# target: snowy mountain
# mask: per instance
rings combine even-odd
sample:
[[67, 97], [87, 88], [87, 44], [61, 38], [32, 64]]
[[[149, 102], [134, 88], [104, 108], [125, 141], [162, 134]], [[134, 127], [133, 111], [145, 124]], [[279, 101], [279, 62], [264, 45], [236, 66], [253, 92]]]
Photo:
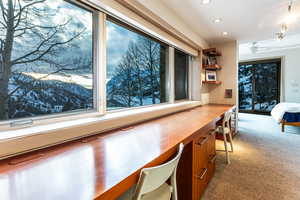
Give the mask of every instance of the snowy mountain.
[[93, 106], [93, 93], [92, 89], [88, 89], [80, 85], [72, 83], [66, 83], [61, 81], [53, 80], [38, 80], [28, 75], [23, 74], [19, 74], [11, 77], [9, 84], [9, 93], [13, 93], [12, 94], [9, 99], [9, 118], [20, 118], [33, 116], [47, 114], [58, 113], [64, 111], [72, 111], [80, 109], [91, 109]]

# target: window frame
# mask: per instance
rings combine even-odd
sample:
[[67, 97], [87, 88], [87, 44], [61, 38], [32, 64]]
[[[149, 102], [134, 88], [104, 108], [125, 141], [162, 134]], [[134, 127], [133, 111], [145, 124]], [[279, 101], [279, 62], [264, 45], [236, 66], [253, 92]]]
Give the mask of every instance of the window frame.
[[85, 9], [91, 12], [93, 21], [92, 28], [92, 33], [93, 63], [92, 71], [93, 75], [93, 108], [87, 110], [83, 109], [78, 109], [73, 111], [69, 111], [38, 116], [22, 118], [5, 120], [0, 120], [0, 131], [18, 129], [30, 126], [31, 127], [35, 126], [49, 123], [53, 123], [61, 121], [68, 121], [66, 120], [81, 118], [77, 115], [85, 115], [92, 116], [104, 114], [100, 112], [98, 107], [102, 103], [99, 103], [100, 96], [99, 89], [101, 82], [98, 78], [99, 74], [98, 73], [100, 68], [99, 63], [100, 57], [98, 56], [100, 51], [101, 39], [102, 35], [99, 33], [100, 27], [99, 23], [101, 20], [100, 18], [103, 13], [95, 8], [84, 3], [73, 0], [62, 0], [79, 7], [80, 8]]
[[[145, 28], [144, 29], [132, 23], [129, 19], [124, 18], [124, 19], [114, 14], [95, 4], [85, 0], [79, 2], [74, 0], [64, 0], [84, 8], [92, 12], [93, 16], [93, 96], [94, 100], [93, 102], [94, 108], [89, 110], [78, 110], [67, 112], [25, 118], [5, 120], [6, 121], [0, 121], [0, 131], [7, 131], [19, 129], [60, 122], [81, 119], [79, 118], [94, 117], [99, 117], [119, 112], [127, 112], [131, 110], [141, 110], [151, 107], [159, 107], [186, 101], [191, 101], [191, 94], [192, 84], [191, 69], [192, 63], [190, 62], [192, 57], [190, 54], [181, 49], [176, 47], [166, 40], [160, 38]], [[106, 47], [107, 43], [106, 36], [106, 21], [110, 19], [114, 19], [125, 25], [129, 30], [133, 30], [155, 40], [156, 41], [165, 45], [168, 52], [166, 63], [167, 64], [166, 69], [167, 73], [166, 80], [166, 102], [150, 105], [148, 105], [114, 110], [106, 110], [106, 71], [107, 67], [106, 62]], [[189, 59], [188, 75], [187, 76], [187, 99], [175, 100], [175, 49], [176, 49], [188, 55]], [[11, 126], [16, 122], [17, 126]]]
[[[166, 47], [166, 54], [167, 56], [165, 57], [166, 61], [166, 75], [165, 80], [166, 78], [165, 88], [166, 96], [166, 100], [165, 102], [147, 105], [130, 107], [125, 107], [120, 109], [116, 109], [108, 110], [105, 102], [105, 108], [104, 106], [105, 111], [104, 114], [108, 113], [112, 113], [126, 111], [134, 109], [145, 108], [161, 105], [167, 105], [171, 103], [170, 90], [171, 90], [169, 82], [170, 74], [169, 76], [170, 66], [170, 47], [167, 43], [163, 42], [150, 34], [145, 33], [145, 31], [143, 31], [135, 27], [131, 26], [127, 23], [113, 16], [109, 15], [106, 14], [106, 19], [104, 23], [106, 24], [107, 20], [108, 21], [126, 29], [127, 30], [135, 33], [145, 37], [158, 43]], [[105, 37], [105, 42], [107, 45], [107, 41]], [[107, 65], [105, 65], [106, 70], [107, 69]], [[104, 59], [107, 60], [107, 57]], [[106, 99], [106, 95], [105, 93], [105, 97]], [[106, 81], [106, 76], [105, 79]]]

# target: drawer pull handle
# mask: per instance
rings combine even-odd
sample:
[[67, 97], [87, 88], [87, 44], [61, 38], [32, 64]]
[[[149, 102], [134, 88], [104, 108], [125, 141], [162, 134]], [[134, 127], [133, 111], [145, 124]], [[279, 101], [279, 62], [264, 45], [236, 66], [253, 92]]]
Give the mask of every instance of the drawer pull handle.
[[209, 138], [207, 137], [206, 136], [203, 140], [198, 142], [197, 144], [199, 145], [203, 145], [207, 142]]
[[210, 160], [210, 161], [208, 162], [213, 163], [216, 161], [217, 155], [215, 154]]
[[204, 168], [200, 176], [199, 174], [197, 177], [198, 179], [203, 180], [208, 170], [207, 168]]

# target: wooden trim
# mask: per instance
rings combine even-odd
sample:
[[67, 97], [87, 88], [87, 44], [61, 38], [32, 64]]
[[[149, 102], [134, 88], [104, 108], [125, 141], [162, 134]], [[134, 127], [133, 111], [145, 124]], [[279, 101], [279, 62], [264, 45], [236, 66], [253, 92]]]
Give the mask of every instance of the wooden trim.
[[197, 44], [190, 39], [185, 35], [176, 29], [162, 18], [158, 16], [149, 9], [147, 8], [136, 0], [115, 0], [123, 6], [130, 10], [144, 19], [152, 24], [170, 35], [189, 46], [195, 49], [196, 50], [202, 50], [202, 47]]
[[279, 123], [281, 123], [281, 131], [284, 132], [285, 132], [285, 125], [292, 126], [300, 127], [300, 122], [287, 122], [284, 120], [283, 120]]
[[222, 66], [221, 66], [217, 64], [212, 64], [210, 65], [203, 65], [203, 69], [208, 70], [218, 70], [222, 69]]
[[222, 83], [221, 81], [202, 81], [203, 84], [213, 84], [218, 85]]

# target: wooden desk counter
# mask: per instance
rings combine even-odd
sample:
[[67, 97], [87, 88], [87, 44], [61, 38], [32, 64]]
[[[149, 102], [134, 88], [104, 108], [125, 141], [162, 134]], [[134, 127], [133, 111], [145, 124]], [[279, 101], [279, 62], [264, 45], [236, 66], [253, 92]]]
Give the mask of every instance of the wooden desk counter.
[[146, 122], [135, 126], [90, 137], [84, 140], [82, 139], [35, 152], [25, 155], [0, 161], [0, 200], [75, 200], [98, 199], [114, 199], [125, 191], [130, 187], [137, 182], [139, 173], [142, 168], [159, 164], [169, 159], [176, 151], [177, 145], [181, 142], [186, 142], [192, 139], [194, 133], [209, 123], [215, 120], [232, 107], [228, 105], [206, 105], [182, 112]]

